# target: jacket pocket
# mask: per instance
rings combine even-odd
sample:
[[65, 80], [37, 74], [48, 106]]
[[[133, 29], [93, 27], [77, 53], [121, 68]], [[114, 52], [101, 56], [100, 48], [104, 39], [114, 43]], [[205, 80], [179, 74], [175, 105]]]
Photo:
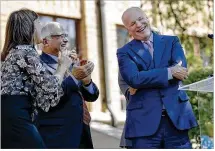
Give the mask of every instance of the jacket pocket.
[[127, 107], [127, 110], [139, 109], [143, 107], [142, 102], [137, 102], [139, 103], [129, 103]]
[[44, 120], [40, 120], [38, 126], [37, 125], [38, 130], [43, 137], [45, 139], [50, 141], [51, 142], [57, 138], [62, 134], [65, 128], [64, 122], [66, 122], [62, 119], [42, 119]]
[[179, 91], [179, 101], [181, 102], [185, 102], [189, 100], [189, 98], [186, 92], [184, 91]]

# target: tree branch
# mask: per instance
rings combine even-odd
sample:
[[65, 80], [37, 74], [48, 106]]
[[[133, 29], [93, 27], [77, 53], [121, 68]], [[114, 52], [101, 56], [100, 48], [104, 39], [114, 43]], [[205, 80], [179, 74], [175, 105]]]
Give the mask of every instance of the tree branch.
[[160, 4], [161, 0], [159, 0], [159, 2], [157, 4], [158, 11], [160, 18], [161, 25], [164, 26], [163, 24], [163, 20], [162, 13], [160, 9]]
[[174, 10], [172, 5], [172, 1], [170, 0], [169, 1], [169, 3], [171, 11], [174, 16], [176, 23], [177, 25], [178, 23], [178, 25], [182, 30], [182, 34], [185, 30], [186, 32], [186, 28], [183, 27], [178, 19], [178, 17]]

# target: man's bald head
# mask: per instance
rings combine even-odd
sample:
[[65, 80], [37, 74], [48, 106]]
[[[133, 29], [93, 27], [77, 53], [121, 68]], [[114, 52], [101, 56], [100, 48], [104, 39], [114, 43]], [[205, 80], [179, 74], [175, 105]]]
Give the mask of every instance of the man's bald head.
[[65, 32], [63, 28], [60, 24], [61, 23], [55, 22], [50, 22], [48, 23], [42, 28], [41, 33], [42, 39], [44, 39], [53, 35], [60, 35], [65, 34]]
[[151, 34], [151, 30], [149, 21], [146, 15], [142, 10], [141, 8], [137, 7], [130, 7], [123, 13], [122, 17], [122, 21], [124, 25], [128, 31], [129, 33], [134, 39], [139, 40], [144, 40], [144, 41], [148, 40]]
[[147, 17], [146, 15], [141, 8], [137, 7], [131, 7], [127, 9], [123, 12], [123, 13], [121, 18], [124, 25], [126, 24], [126, 17], [127, 17], [133, 14], [138, 12], [142, 14]]

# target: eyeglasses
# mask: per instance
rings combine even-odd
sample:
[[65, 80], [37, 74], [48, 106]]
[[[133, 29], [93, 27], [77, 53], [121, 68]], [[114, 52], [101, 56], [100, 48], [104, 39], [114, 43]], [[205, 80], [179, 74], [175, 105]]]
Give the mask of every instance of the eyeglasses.
[[68, 36], [68, 34], [63, 34], [59, 35], [52, 35], [49, 37], [55, 38], [59, 38], [59, 37], [63, 38], [67, 38]]

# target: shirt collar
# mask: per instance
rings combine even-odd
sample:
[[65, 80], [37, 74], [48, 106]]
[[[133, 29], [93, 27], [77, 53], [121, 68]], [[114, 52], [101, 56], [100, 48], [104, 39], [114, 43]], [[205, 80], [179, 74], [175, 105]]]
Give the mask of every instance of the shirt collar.
[[54, 55], [48, 54], [46, 55], [48, 55], [57, 62], [58, 62], [58, 57]]
[[[153, 35], [152, 31], [149, 39], [149, 40], [152, 44], [153, 42]], [[142, 42], [144, 42], [143, 40]]]

